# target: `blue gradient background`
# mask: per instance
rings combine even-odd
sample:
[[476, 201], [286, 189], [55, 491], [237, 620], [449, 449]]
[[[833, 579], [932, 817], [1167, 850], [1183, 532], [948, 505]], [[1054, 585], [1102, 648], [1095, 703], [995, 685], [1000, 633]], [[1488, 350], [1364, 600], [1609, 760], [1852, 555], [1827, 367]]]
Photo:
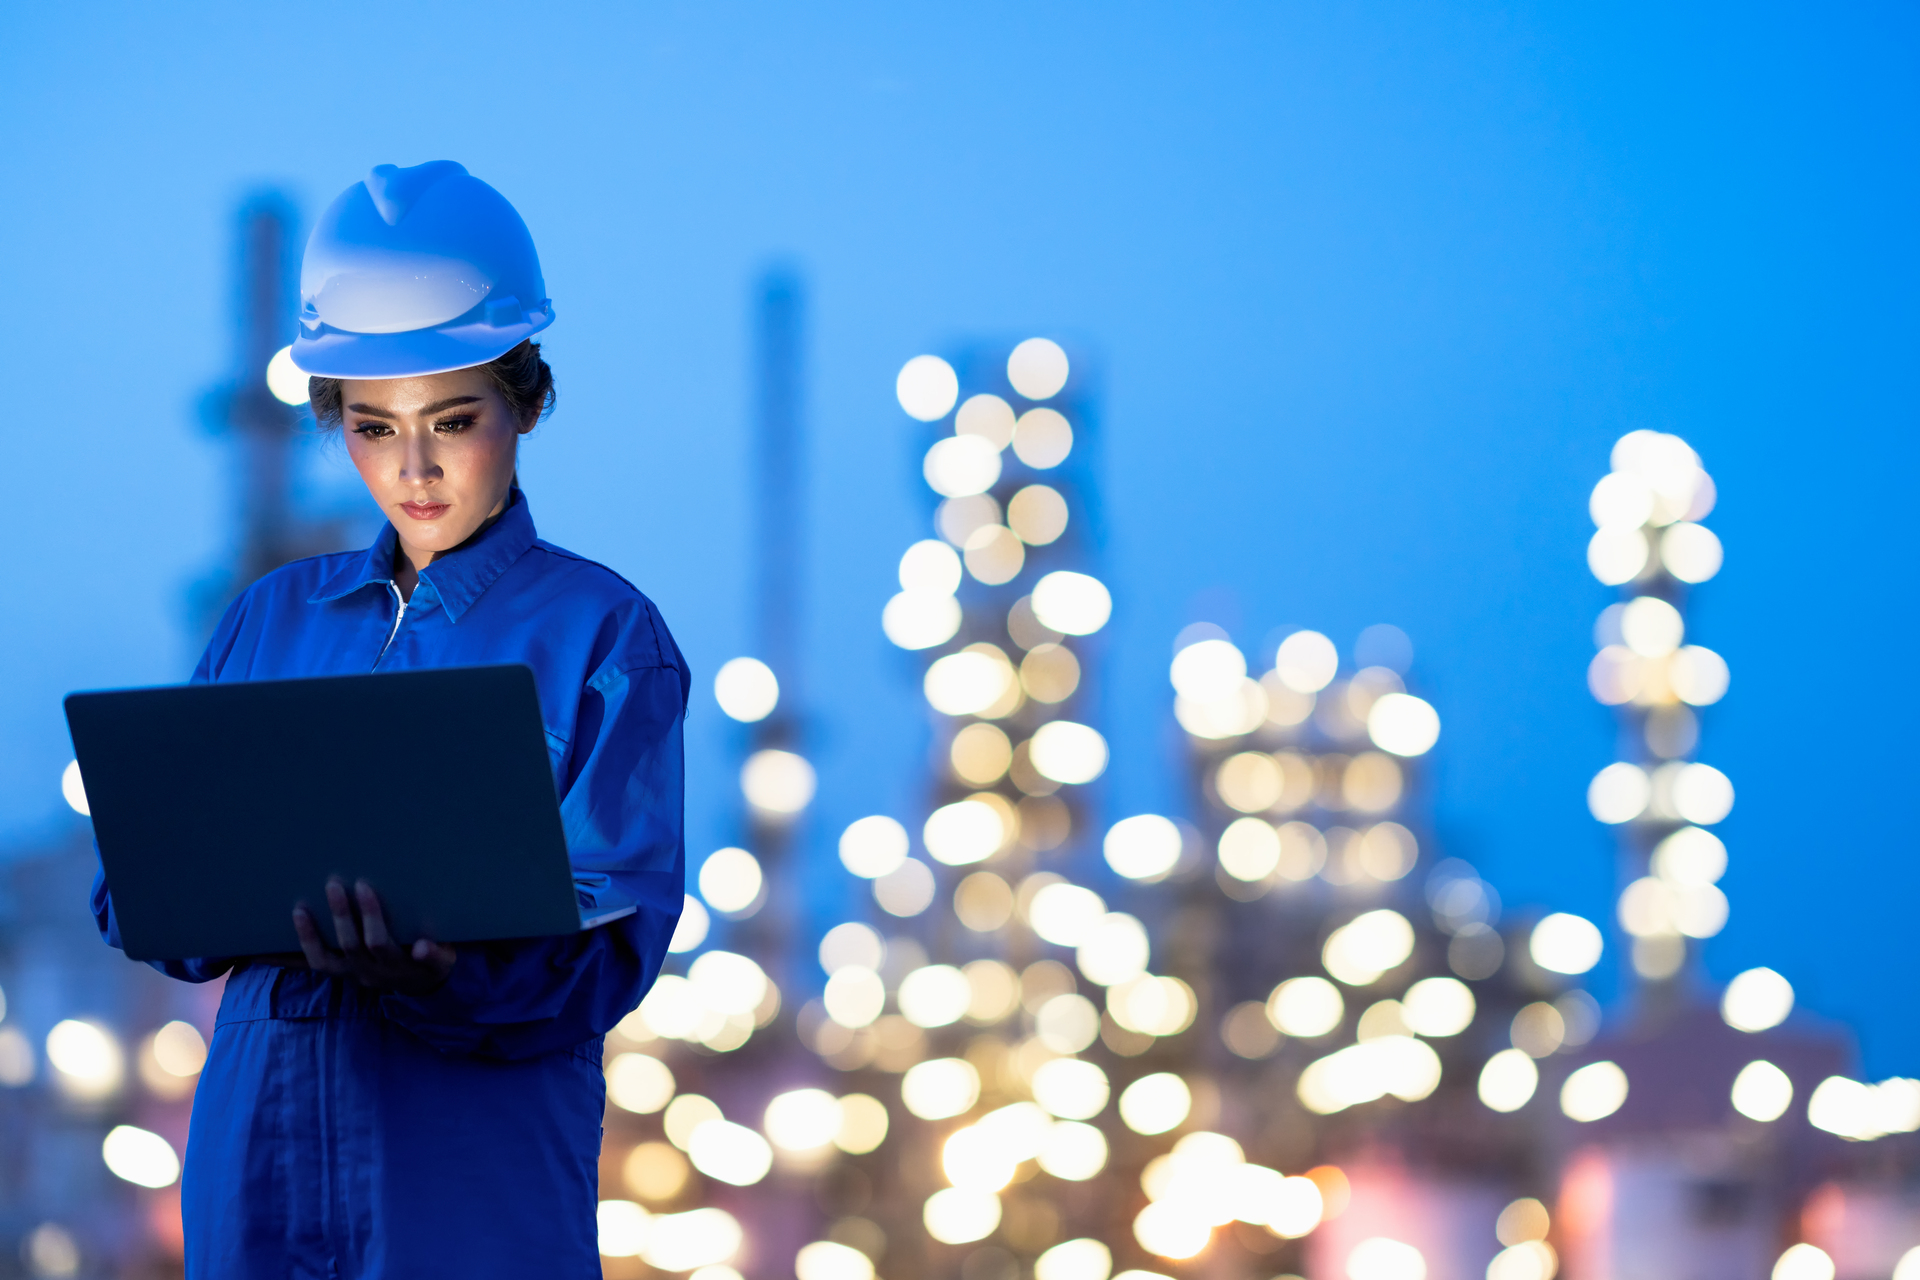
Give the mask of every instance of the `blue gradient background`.
[[454, 157], [510, 195], [537, 235], [560, 318], [549, 336], [564, 408], [529, 446], [523, 471], [544, 534], [621, 569], [658, 600], [703, 679], [691, 729], [690, 821], [697, 852], [732, 835], [734, 739], [703, 678], [747, 645], [748, 287], [771, 254], [797, 261], [812, 286], [810, 690], [822, 782], [815, 831], [918, 800], [925, 739], [911, 660], [890, 650], [876, 625], [900, 549], [923, 530], [910, 425], [891, 400], [903, 359], [975, 335], [1068, 335], [1103, 353], [1108, 572], [1120, 601], [1109, 643], [1110, 816], [1180, 803], [1165, 665], [1175, 631], [1205, 617], [1252, 644], [1283, 623], [1317, 626], [1347, 646], [1362, 625], [1390, 619], [1415, 638], [1418, 684], [1445, 718], [1436, 789], [1444, 842], [1491, 876], [1508, 902], [1610, 915], [1612, 840], [1584, 813], [1584, 783], [1613, 753], [1612, 719], [1584, 691], [1592, 617], [1612, 597], [1584, 571], [1585, 499], [1619, 433], [1647, 426], [1687, 436], [1719, 482], [1727, 569], [1696, 597], [1693, 636], [1730, 657], [1734, 691], [1709, 714], [1701, 754], [1735, 779], [1731, 925], [1707, 952], [1716, 976], [1765, 962], [1789, 974], [1807, 1008], [1857, 1025], [1871, 1074], [1920, 1073], [1920, 1025], [1911, 1016], [1915, 866], [1912, 540], [1916, 318], [1916, 13], [1902, 4], [1505, 5], [757, 5], [211, 4], [159, 9], [86, 4], [11, 8], [0, 22], [4, 428], [12, 550], [0, 566], [0, 838], [22, 846], [67, 824], [55, 782], [69, 755], [57, 699], [70, 688], [179, 679], [190, 665], [182, 590], [227, 553], [225, 452], [194, 423], [195, 394], [231, 368], [232, 210], [256, 183], [284, 184], [308, 214], [375, 163]]

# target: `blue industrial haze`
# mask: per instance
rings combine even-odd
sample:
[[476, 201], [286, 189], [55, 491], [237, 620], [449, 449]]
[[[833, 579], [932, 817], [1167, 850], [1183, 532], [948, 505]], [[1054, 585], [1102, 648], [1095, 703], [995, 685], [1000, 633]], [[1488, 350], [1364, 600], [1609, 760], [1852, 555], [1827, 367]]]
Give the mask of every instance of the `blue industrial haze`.
[[527, 447], [523, 476], [550, 538], [616, 566], [658, 601], [696, 668], [689, 821], [695, 852], [733, 835], [735, 739], [705, 689], [719, 662], [749, 647], [749, 282], [769, 254], [789, 254], [811, 282], [808, 693], [822, 778], [816, 833], [878, 809], [913, 816], [925, 743], [913, 661], [889, 649], [877, 625], [900, 549], [925, 532], [910, 425], [892, 401], [893, 373], [908, 356], [980, 335], [1063, 334], [1103, 353], [1108, 571], [1119, 599], [1110, 645], [1108, 816], [1181, 804], [1165, 665], [1178, 628], [1204, 618], [1253, 645], [1281, 624], [1316, 625], [1343, 643], [1378, 620], [1402, 625], [1417, 643], [1416, 686], [1439, 706], [1438, 828], [1507, 898], [1607, 917], [1615, 881], [1610, 838], [1584, 812], [1584, 784], [1615, 752], [1613, 721], [1583, 688], [1593, 615], [1612, 597], [1585, 572], [1586, 498], [1618, 434], [1643, 426], [1684, 434], [1719, 482], [1727, 569], [1696, 595], [1694, 637], [1730, 657], [1733, 692], [1707, 715], [1702, 755], [1733, 776], [1731, 924], [1707, 953], [1715, 975], [1767, 963], [1791, 976], [1808, 1007], [1859, 1026], [1870, 1073], [1920, 1072], [1907, 969], [1920, 880], [1906, 778], [1915, 764], [1911, 536], [1916, 326], [1916, 14], [1902, 4], [1350, 5], [1287, 2], [1202, 5], [58, 5], [11, 9], [0, 49], [7, 336], [0, 346], [13, 532], [0, 619], [0, 829], [17, 844], [56, 828], [65, 690], [181, 678], [191, 665], [182, 589], [226, 552], [226, 454], [194, 425], [193, 397], [231, 363], [232, 209], [255, 183], [284, 184], [310, 214], [374, 163], [456, 158], [515, 201], [537, 237], [559, 318], [547, 335], [563, 406]]

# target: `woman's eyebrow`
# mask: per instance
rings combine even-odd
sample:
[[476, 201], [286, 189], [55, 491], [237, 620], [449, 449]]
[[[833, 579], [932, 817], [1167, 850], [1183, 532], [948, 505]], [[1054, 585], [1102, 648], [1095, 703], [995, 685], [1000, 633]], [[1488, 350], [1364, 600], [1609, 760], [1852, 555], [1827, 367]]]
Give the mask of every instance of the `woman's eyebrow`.
[[[458, 405], [480, 402], [481, 397], [465, 395], [452, 397], [429, 404], [416, 411], [416, 416], [428, 416]], [[400, 415], [390, 410], [362, 403], [355, 403], [345, 406], [348, 410], [363, 415], [388, 419], [397, 419]]]
[[417, 411], [420, 416], [430, 415], [458, 405], [480, 402], [480, 397], [469, 395], [453, 397], [432, 403]]

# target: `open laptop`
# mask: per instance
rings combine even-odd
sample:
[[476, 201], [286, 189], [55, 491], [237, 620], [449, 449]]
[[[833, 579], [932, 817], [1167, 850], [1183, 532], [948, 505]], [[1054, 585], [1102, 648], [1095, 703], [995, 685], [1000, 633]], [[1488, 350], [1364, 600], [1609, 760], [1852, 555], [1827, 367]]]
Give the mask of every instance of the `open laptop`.
[[331, 942], [324, 887], [329, 876], [367, 880], [380, 895], [394, 939], [405, 946], [421, 936], [449, 942], [566, 934], [626, 915], [631, 907], [583, 917], [575, 893], [532, 671], [507, 665], [290, 680], [196, 685], [72, 694], [64, 705], [126, 954], [136, 960], [242, 956], [299, 950], [290, 913], [303, 900]]

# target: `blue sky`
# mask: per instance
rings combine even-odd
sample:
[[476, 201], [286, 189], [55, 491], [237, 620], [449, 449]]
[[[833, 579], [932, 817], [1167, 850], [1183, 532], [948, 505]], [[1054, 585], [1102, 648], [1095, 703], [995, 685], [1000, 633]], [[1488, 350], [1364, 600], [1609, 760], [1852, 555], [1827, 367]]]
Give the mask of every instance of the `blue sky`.
[[[375, 163], [457, 158], [516, 202], [538, 239], [560, 319], [549, 336], [564, 408], [528, 447], [523, 473], [544, 535], [616, 566], [657, 599], [701, 672], [746, 648], [747, 290], [772, 255], [798, 262], [812, 287], [811, 673], [824, 831], [871, 810], [913, 811], [923, 742], [911, 666], [877, 630], [899, 550], [922, 531], [910, 426], [891, 401], [892, 374], [907, 356], [978, 336], [1065, 335], [1101, 353], [1108, 569], [1120, 600], [1108, 649], [1113, 814], [1180, 804], [1165, 665], [1176, 630], [1204, 617], [1251, 645], [1283, 623], [1319, 627], [1346, 646], [1365, 624], [1394, 621], [1417, 643], [1417, 682], [1445, 718], [1436, 778], [1440, 834], [1517, 902], [1608, 916], [1611, 842], [1583, 810], [1585, 780], [1612, 757], [1612, 722], [1583, 689], [1593, 616], [1611, 597], [1584, 572], [1585, 498], [1618, 434], [1642, 426], [1684, 434], [1719, 480], [1727, 569], [1696, 598], [1694, 636], [1729, 656], [1734, 692], [1707, 716], [1702, 754], [1734, 777], [1732, 923], [1708, 951], [1717, 976], [1764, 962], [1788, 973], [1810, 1008], [1857, 1024], [1872, 1073], [1920, 1072], [1920, 1026], [1906, 1017], [1917, 838], [1902, 782], [1916, 761], [1908, 520], [1914, 450], [1916, 34], [1913, 11], [1893, 4], [1508, 5], [509, 5], [209, 4], [170, 9], [86, 4], [11, 8], [0, 44], [8, 308], [0, 371], [18, 406], [3, 419], [16, 550], [0, 568], [0, 838], [25, 842], [61, 822], [55, 781], [68, 756], [57, 700], [68, 689], [178, 679], [190, 666], [182, 590], [225, 554], [225, 454], [194, 422], [194, 396], [229, 370], [232, 209], [257, 184], [282, 185], [308, 214]], [[691, 826], [696, 848], [728, 836], [732, 738], [705, 696], [692, 721]]]

